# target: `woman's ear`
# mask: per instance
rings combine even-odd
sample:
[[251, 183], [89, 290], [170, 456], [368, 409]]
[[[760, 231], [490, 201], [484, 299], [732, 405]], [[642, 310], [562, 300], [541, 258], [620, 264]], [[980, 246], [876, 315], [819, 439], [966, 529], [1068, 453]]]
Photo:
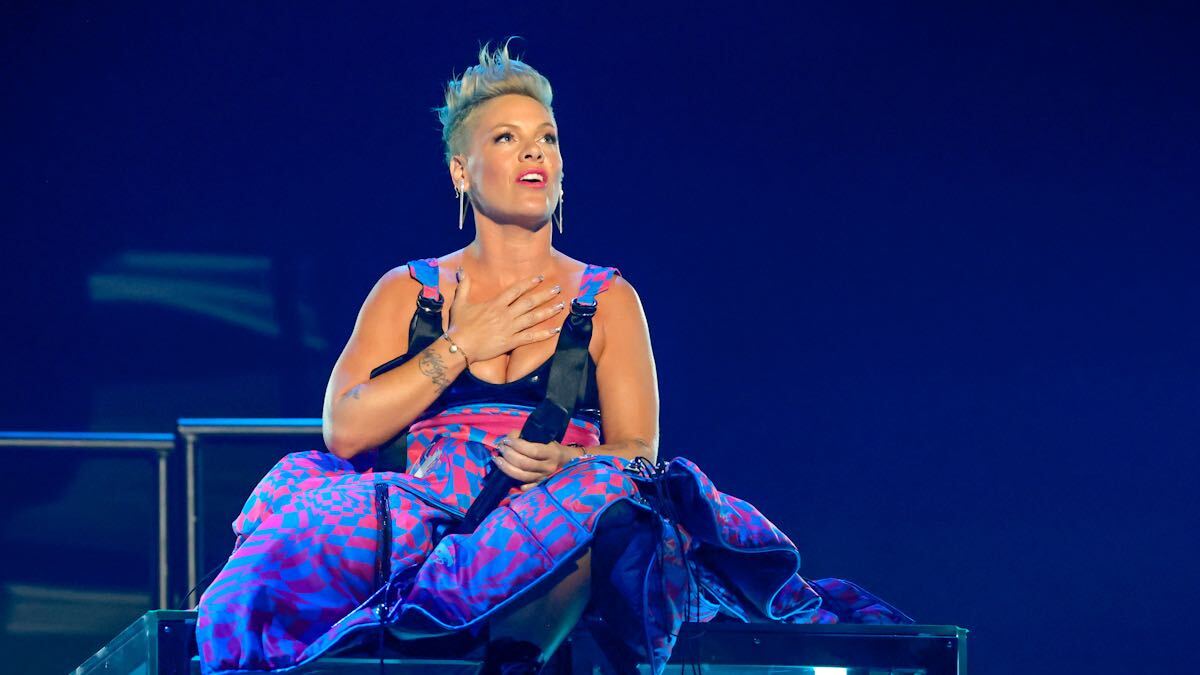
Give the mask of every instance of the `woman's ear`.
[[465, 168], [465, 158], [461, 155], [453, 155], [450, 160], [449, 169], [455, 191], [459, 190], [460, 183], [464, 191], [469, 191], [470, 187], [467, 183], [467, 174]]

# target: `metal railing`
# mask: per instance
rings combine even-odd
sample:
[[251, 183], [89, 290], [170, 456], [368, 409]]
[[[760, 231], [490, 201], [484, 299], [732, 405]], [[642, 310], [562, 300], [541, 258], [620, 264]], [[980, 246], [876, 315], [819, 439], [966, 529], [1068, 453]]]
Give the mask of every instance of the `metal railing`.
[[275, 437], [291, 437], [303, 435], [321, 435], [321, 420], [317, 418], [180, 418], [177, 424], [176, 439], [183, 463], [185, 500], [186, 574], [187, 588], [194, 589], [200, 582], [200, 563], [203, 552], [199, 538], [201, 495], [198, 489], [202, 478], [202, 465], [198, 453], [201, 441], [206, 438], [237, 437], [252, 438]]
[[172, 434], [141, 433], [0, 431], [0, 448], [38, 450], [70, 450], [81, 452], [132, 454], [148, 456], [156, 462], [157, 484], [157, 578], [155, 582], [158, 607], [168, 608], [170, 569], [168, 555], [170, 540], [168, 517], [169, 505], [169, 464], [176, 445]]
[[[186, 589], [195, 589], [198, 585], [203, 547], [198, 535], [201, 519], [203, 466], [201, 446], [206, 439], [244, 439], [249, 442], [272, 438], [303, 437], [320, 438], [321, 420], [317, 418], [180, 418], [174, 434], [154, 433], [0, 431], [0, 448], [21, 449], [32, 451], [74, 450], [84, 452], [148, 455], [156, 464], [157, 484], [157, 530], [155, 600], [159, 608], [167, 609], [186, 600]], [[182, 501], [173, 496], [171, 491], [182, 492]], [[182, 566], [177, 558], [182, 553]], [[194, 599], [186, 605], [194, 606]]]

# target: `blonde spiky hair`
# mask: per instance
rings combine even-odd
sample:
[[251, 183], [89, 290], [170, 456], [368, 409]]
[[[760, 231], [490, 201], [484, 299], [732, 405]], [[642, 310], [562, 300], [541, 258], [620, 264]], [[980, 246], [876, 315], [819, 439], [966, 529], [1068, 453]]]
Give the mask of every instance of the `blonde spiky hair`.
[[509, 54], [508, 45], [515, 36], [507, 39], [502, 46], [494, 51], [489, 51], [489, 42], [483, 45], [478, 53], [479, 64], [468, 68], [462, 76], [448, 81], [445, 90], [445, 106], [434, 109], [443, 128], [442, 136], [447, 166], [454, 154], [460, 154], [469, 116], [481, 104], [495, 97], [507, 94], [521, 94], [539, 101], [553, 115], [552, 102], [553, 94], [549, 81], [532, 67]]

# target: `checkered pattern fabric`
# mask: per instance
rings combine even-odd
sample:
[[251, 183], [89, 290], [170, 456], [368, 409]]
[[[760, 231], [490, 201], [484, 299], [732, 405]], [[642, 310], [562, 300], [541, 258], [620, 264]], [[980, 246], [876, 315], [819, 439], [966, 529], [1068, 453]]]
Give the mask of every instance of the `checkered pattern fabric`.
[[[587, 612], [593, 631], [626, 646], [627, 653], [662, 673], [683, 621], [706, 621], [721, 613], [746, 621], [911, 623], [910, 618], [851, 582], [834, 579], [810, 581], [799, 576], [800, 556], [794, 544], [751, 504], [721, 492], [695, 464], [681, 457], [657, 466], [600, 455], [579, 457], [526, 493], [514, 490], [473, 534], [453, 533], [456, 524], [480, 490], [498, 440], [523, 425], [533, 408], [501, 402], [450, 407], [413, 424], [408, 431], [409, 468], [406, 473], [359, 471], [349, 462], [318, 450], [288, 454], [259, 482], [233, 525], [237, 543], [226, 565], [201, 598], [196, 633], [203, 673], [258, 673], [291, 669], [359, 640], [375, 640], [383, 628], [402, 639], [479, 633], [496, 613], [533, 597], [588, 549], [609, 571], [593, 575], [593, 603]], [[579, 300], [587, 305], [612, 283], [615, 269], [589, 266], [581, 285]], [[600, 428], [587, 418], [571, 419], [563, 442], [592, 447], [600, 443]], [[436, 258], [409, 267], [436, 298]], [[390, 541], [381, 547], [382, 519], [390, 518]], [[379, 569], [391, 570], [387, 579], [376, 580]], [[389, 550], [389, 566], [376, 558]]]

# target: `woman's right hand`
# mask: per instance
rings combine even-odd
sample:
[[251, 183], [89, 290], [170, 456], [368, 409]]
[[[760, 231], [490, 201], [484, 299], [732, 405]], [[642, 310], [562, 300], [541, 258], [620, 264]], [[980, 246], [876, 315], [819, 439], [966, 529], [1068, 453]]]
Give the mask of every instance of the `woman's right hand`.
[[449, 311], [449, 324], [447, 335], [462, 348], [471, 363], [488, 360], [511, 351], [516, 347], [548, 339], [560, 332], [560, 328], [531, 330], [535, 326], [565, 309], [565, 302], [561, 301], [549, 306], [545, 305], [560, 295], [561, 289], [558, 284], [548, 289], [540, 288], [544, 276], [518, 281], [490, 301], [474, 303], [469, 300], [471, 281], [465, 271], [460, 269]]

